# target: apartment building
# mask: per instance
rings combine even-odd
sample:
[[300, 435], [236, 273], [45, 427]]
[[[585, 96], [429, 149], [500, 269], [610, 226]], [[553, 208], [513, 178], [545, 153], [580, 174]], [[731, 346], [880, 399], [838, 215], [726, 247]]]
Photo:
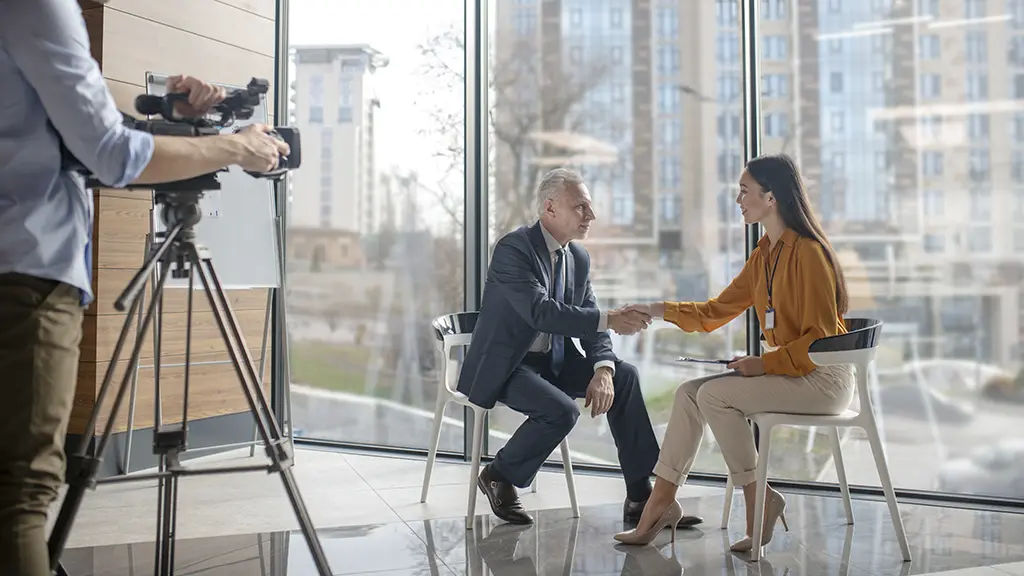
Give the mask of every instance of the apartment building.
[[[789, 153], [800, 163], [812, 201], [849, 270], [856, 311], [881, 315], [923, 355], [972, 357], [1006, 366], [1019, 356], [1024, 327], [1024, 112], [1017, 100], [1024, 94], [1024, 2], [1017, 0], [764, 0], [761, 4], [763, 151]], [[544, 153], [546, 159], [580, 165], [591, 180], [591, 190], [604, 222], [596, 226], [588, 243], [607, 293], [631, 300], [658, 291], [641, 289], [655, 284], [672, 297], [699, 298], [716, 293], [743, 264], [743, 229], [733, 204], [742, 163], [742, 76], [736, 0], [688, 3], [681, 0], [498, 0], [495, 62], [517, 55], [519, 66], [542, 79], [536, 86], [564, 86], [565, 69], [592, 71], [592, 61], [604, 63], [591, 87], [559, 115], [549, 114], [558, 92], [498, 91], [493, 104], [499, 119], [537, 114], [537, 132], [559, 132], [564, 146], [593, 137], [603, 141], [615, 154]], [[514, 155], [499, 145], [494, 163], [499, 182], [515, 160], [520, 170], [533, 159]]]
[[289, 223], [290, 229], [317, 228], [356, 235], [369, 234], [378, 229], [381, 219], [381, 201], [377, 192], [378, 177], [375, 156], [375, 112], [380, 105], [373, 88], [373, 75], [376, 70], [388, 64], [388, 58], [368, 45], [319, 45], [293, 48], [294, 80], [291, 85], [293, 121], [303, 135], [303, 169], [293, 172]]

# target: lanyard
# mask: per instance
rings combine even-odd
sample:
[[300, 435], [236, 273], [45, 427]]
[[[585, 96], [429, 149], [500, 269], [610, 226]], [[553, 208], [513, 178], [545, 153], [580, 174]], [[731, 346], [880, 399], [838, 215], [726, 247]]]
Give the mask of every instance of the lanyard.
[[774, 310], [772, 297], [773, 291], [774, 278], [777, 268], [783, 247], [784, 246], [780, 245], [769, 277], [767, 258], [765, 258], [764, 263], [765, 273], [767, 282], [768, 310]]

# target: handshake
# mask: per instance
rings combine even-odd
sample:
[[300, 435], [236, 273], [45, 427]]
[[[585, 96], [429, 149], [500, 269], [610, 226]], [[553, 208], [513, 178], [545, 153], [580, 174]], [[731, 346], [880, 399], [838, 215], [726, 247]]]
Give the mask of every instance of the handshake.
[[607, 320], [608, 328], [621, 335], [633, 335], [649, 327], [654, 318], [661, 318], [664, 314], [664, 302], [659, 302], [647, 304], [633, 304], [614, 310], [609, 311]]

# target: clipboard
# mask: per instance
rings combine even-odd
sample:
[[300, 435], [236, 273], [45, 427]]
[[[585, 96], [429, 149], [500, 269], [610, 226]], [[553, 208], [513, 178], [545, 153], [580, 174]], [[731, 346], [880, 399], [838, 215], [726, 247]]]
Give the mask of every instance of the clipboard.
[[696, 363], [717, 365], [726, 366], [732, 362], [732, 360], [718, 359], [706, 359], [687, 357], [679, 357], [676, 362]]

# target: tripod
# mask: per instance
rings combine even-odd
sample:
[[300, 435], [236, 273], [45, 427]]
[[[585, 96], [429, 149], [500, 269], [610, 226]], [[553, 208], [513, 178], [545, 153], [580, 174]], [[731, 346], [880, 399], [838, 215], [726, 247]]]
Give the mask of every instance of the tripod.
[[[114, 303], [118, 311], [129, 310], [114, 349], [85, 432], [76, 451], [69, 456], [67, 479], [69, 487], [48, 543], [51, 567], [60, 575], [68, 575], [59, 561], [86, 489], [101, 483], [129, 482], [154, 479], [158, 481], [158, 503], [154, 576], [170, 576], [174, 569], [176, 518], [179, 477], [191, 475], [262, 471], [279, 474], [320, 576], [331, 576], [331, 571], [292, 472], [292, 451], [263, 393], [250, 353], [216, 272], [208, 249], [195, 243], [194, 226], [202, 219], [199, 204], [202, 191], [158, 191], [154, 199], [161, 205], [166, 231], [159, 233], [145, 262]], [[188, 449], [189, 368], [191, 347], [193, 290], [195, 273], [199, 276], [216, 323], [229, 353], [249, 408], [270, 460], [270, 464], [197, 469], [182, 467], [181, 454]], [[145, 336], [155, 315], [156, 321], [154, 336], [154, 375], [156, 414], [153, 437], [153, 450], [159, 461], [158, 472], [96, 480], [99, 466], [138, 363]], [[160, 314], [164, 286], [168, 273], [177, 278], [188, 278], [183, 405], [181, 423], [162, 424], [160, 402], [160, 355], [161, 327]], [[137, 333], [129, 364], [117, 392], [102, 435], [93, 447], [98, 419], [113, 383], [113, 375], [136, 313], [140, 308], [140, 294], [159, 263], [152, 297]]]

